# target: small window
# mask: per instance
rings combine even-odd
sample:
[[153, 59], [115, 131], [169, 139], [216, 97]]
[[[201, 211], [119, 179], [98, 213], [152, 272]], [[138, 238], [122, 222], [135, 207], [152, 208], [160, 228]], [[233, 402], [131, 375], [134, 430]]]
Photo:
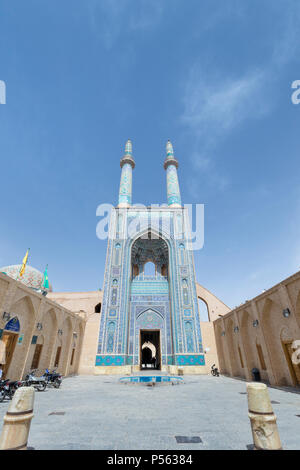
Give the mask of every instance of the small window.
[[95, 307], [95, 313], [100, 313], [101, 311], [101, 303], [98, 303]]
[[72, 367], [73, 363], [75, 351], [75, 348], [73, 348], [72, 351], [71, 359], [70, 364]]
[[137, 264], [136, 264], [134, 265], [133, 266], [133, 277], [135, 277], [139, 275], [139, 268]]
[[165, 277], [167, 277], [167, 267], [164, 263], [164, 265], [162, 265], [161, 270], [161, 275]]
[[244, 367], [244, 365], [241, 352], [240, 348], [238, 345], [238, 350], [241, 366], [243, 369]]

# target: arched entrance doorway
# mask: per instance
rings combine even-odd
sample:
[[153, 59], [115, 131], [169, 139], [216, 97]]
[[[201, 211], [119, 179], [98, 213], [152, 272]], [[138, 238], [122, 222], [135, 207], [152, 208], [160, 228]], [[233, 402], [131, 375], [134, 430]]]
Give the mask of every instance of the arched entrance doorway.
[[160, 330], [153, 331], [147, 330], [140, 330], [140, 342], [141, 346], [140, 357], [140, 366], [141, 370], [148, 369], [152, 369], [161, 370], [161, 362], [160, 339]]
[[128, 352], [132, 358], [132, 362], [136, 370], [155, 369], [163, 369], [167, 367], [168, 358], [172, 353], [172, 344], [169, 289], [169, 257], [168, 246], [165, 240], [149, 232], [134, 241], [131, 249], [130, 304], [130, 336]]
[[19, 335], [20, 329], [20, 325], [19, 320], [17, 316], [15, 316], [7, 322], [4, 328], [1, 339], [1, 346], [0, 363], [2, 368], [3, 374], [2, 378], [6, 378], [7, 372], [11, 363], [11, 362], [17, 341]]

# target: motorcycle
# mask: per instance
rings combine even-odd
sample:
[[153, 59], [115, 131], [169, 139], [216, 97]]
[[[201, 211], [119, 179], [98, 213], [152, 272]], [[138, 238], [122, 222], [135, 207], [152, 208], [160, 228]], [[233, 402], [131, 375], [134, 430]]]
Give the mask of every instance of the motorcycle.
[[10, 399], [9, 386], [8, 384], [9, 380], [2, 380], [0, 383], [0, 402], [4, 402], [3, 401], [6, 396]]
[[55, 388], [59, 388], [62, 382], [62, 378], [61, 374], [57, 373], [56, 374], [56, 369], [53, 369], [51, 373], [47, 368], [44, 375], [46, 379], [48, 385], [54, 386]]
[[37, 377], [35, 375], [35, 370], [33, 370], [26, 375], [25, 379], [22, 384], [24, 386], [33, 386], [36, 390], [40, 391], [44, 391], [46, 389], [47, 385], [47, 383], [45, 375]]
[[15, 392], [22, 384], [22, 382], [18, 381], [10, 381], [9, 379], [5, 379], [7, 380], [0, 381], [0, 402], [2, 402], [6, 396], [11, 400]]
[[8, 382], [10, 397], [12, 398], [17, 389], [22, 385], [22, 382], [20, 381], [10, 381]]
[[219, 374], [220, 376], [217, 366], [216, 368], [214, 363], [211, 367], [211, 374], [214, 376], [219, 377]]

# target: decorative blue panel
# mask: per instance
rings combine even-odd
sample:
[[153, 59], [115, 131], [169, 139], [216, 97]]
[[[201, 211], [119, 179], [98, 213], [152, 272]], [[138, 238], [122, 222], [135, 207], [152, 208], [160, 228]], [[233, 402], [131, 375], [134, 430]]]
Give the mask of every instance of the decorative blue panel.
[[190, 321], [185, 321], [185, 325], [186, 343], [186, 349], [188, 353], [190, 353], [194, 351], [193, 338], [193, 331], [192, 322]]
[[8, 321], [5, 326], [4, 329], [5, 330], [16, 332], [19, 332], [20, 330], [20, 324], [18, 318], [19, 317], [14, 317]]
[[131, 294], [168, 294], [169, 292], [169, 287], [167, 279], [157, 280], [154, 277], [153, 280], [133, 280], [131, 284]]
[[112, 353], [113, 352], [114, 342], [115, 323], [116, 322], [110, 321], [108, 325], [108, 329], [107, 344], [107, 351], [108, 353]]
[[201, 365], [201, 366], [205, 365], [205, 360], [204, 355], [180, 355], [176, 356], [176, 365], [186, 366], [190, 366]]
[[95, 365], [98, 366], [121, 366], [125, 365], [125, 357], [123, 356], [117, 356], [101, 355], [97, 355]]

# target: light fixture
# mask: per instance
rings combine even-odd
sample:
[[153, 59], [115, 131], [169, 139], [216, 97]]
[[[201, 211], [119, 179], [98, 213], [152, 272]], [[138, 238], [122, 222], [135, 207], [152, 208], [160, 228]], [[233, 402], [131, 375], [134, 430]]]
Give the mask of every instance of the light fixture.
[[222, 331], [221, 334], [221, 336], [225, 336], [225, 331]]
[[60, 335], [64, 334], [63, 333], [63, 332], [60, 328], [58, 331], [59, 336]]
[[236, 334], [239, 330], [239, 327], [237, 326], [234, 327], [234, 331]]
[[253, 327], [257, 327], [259, 323], [259, 322], [257, 319], [253, 321]]
[[37, 323], [36, 327], [38, 330], [42, 330], [42, 323]]
[[11, 317], [10, 314], [11, 313], [5, 312], [3, 314], [3, 319], [9, 321], [10, 317]]
[[291, 313], [289, 308], [283, 309], [283, 313], [282, 311], [284, 317], [287, 318], [289, 317]]
[[74, 332], [73, 335], [74, 338], [78, 338], [76, 337], [78, 336], [76, 332]]

